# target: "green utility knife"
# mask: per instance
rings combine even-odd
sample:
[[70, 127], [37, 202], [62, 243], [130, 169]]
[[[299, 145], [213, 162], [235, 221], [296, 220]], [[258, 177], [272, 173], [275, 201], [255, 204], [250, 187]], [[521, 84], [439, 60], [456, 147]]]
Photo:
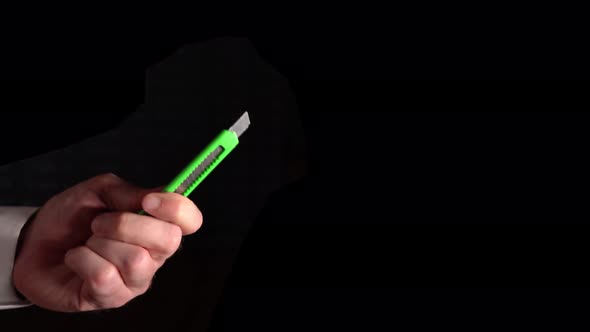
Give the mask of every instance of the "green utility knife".
[[[163, 192], [174, 192], [182, 195], [187, 196], [204, 180], [239, 143], [238, 138], [246, 131], [250, 124], [248, 112], [244, 112], [241, 116], [229, 129], [221, 131], [175, 178], [163, 189]], [[138, 214], [146, 214], [143, 210]]]

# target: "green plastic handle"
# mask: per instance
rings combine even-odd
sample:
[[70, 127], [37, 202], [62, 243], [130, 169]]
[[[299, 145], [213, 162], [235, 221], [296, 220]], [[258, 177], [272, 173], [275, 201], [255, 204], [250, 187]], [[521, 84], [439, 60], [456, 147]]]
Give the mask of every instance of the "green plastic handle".
[[[224, 130], [219, 134], [173, 179], [169, 183], [163, 190], [162, 192], [175, 192], [178, 187], [205, 161], [210, 154], [214, 153], [216, 149], [221, 148], [221, 152], [211, 163], [187, 188], [182, 194], [184, 196], [189, 196], [194, 190], [229, 154], [238, 144], [239, 142], [237, 135], [232, 131], [228, 130]], [[141, 210], [139, 214], [146, 215], [145, 211]]]
[[180, 184], [184, 182], [199, 165], [205, 161], [205, 159], [220, 146], [223, 150], [203, 172], [187, 189], [183, 194], [184, 196], [188, 196], [220, 163], [237, 145], [239, 143], [238, 138], [234, 132], [228, 130], [224, 130], [210, 143], [163, 189], [163, 192], [174, 192]]

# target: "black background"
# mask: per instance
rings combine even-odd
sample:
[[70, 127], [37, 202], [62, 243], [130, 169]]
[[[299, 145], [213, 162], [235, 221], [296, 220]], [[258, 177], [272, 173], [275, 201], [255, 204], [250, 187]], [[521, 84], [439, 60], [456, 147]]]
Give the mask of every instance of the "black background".
[[[199, 24], [133, 24], [123, 27], [77, 29], [81, 37], [69, 27], [6, 34], [1, 71], [6, 80], [2, 90], [2, 163], [9, 162], [79, 140], [111, 128], [142, 101], [144, 68], [186, 43], [224, 35], [247, 36], [263, 56], [290, 80], [302, 117], [310, 160], [310, 176], [276, 193], [255, 224], [243, 248], [213, 322], [211, 330], [319, 330], [354, 327], [370, 330], [392, 329], [517, 330], [540, 327], [569, 330], [568, 326], [586, 326], [588, 287], [587, 165], [588, 82], [563, 80], [588, 77], [582, 49], [574, 34], [576, 20], [556, 31], [547, 26], [497, 29], [473, 17], [468, 23], [408, 20], [359, 30], [351, 27], [305, 28], [265, 34], [223, 29], [212, 33]], [[52, 80], [51, 88], [34, 80]]]

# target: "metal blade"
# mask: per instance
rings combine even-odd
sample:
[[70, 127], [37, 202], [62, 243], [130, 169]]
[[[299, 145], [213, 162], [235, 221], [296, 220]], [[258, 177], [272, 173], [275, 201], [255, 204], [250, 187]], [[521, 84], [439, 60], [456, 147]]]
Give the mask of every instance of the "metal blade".
[[248, 112], [244, 112], [240, 118], [229, 128], [229, 131], [232, 131], [239, 137], [244, 133], [249, 126], [250, 125], [250, 121], [249, 117]]
[[193, 172], [178, 186], [174, 192], [182, 195], [204, 172], [217, 158], [223, 151], [223, 147], [219, 146], [209, 154], [201, 164], [193, 170]]

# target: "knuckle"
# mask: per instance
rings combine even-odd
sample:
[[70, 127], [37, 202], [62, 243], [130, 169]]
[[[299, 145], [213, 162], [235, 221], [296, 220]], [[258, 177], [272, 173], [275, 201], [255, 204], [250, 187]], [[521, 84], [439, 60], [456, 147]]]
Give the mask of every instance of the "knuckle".
[[120, 308], [127, 304], [129, 301], [130, 300], [126, 298], [122, 298], [113, 303], [112, 307], [111, 305], [110, 307], [115, 309]]
[[150, 254], [145, 248], [138, 247], [125, 257], [123, 261], [123, 268], [126, 273], [132, 274], [141, 273], [146, 271], [149, 265], [151, 258]]
[[69, 207], [76, 206], [86, 206], [91, 205], [95, 200], [95, 196], [87, 188], [83, 187], [72, 187], [58, 195], [54, 196], [51, 201], [54, 205], [60, 205]]
[[102, 269], [94, 274], [89, 280], [90, 285], [93, 290], [98, 293], [102, 293], [108, 290], [113, 283], [115, 282], [118, 272], [114, 266], [109, 266], [109, 267]]
[[131, 299], [132, 298], [128, 295], [116, 294], [119, 296], [115, 296], [106, 303], [104, 305], [103, 304], [101, 309], [115, 309], [120, 308], [127, 304]]
[[78, 195], [72, 193], [72, 194], [60, 196], [55, 196], [49, 201], [47, 205], [60, 205], [69, 207], [74, 206], [77, 204], [78, 200]]
[[96, 202], [96, 196], [93, 192], [86, 190], [80, 192], [75, 195], [72, 195], [72, 203], [77, 205], [80, 206], [89, 206], [94, 205], [92, 204]]
[[138, 295], [140, 295], [144, 294], [152, 287], [152, 283], [153, 283], [151, 279], [144, 284], [144, 286], [139, 289], [138, 290]]
[[100, 177], [104, 178], [104, 181], [113, 181], [118, 180], [121, 178], [115, 174], [111, 172], [106, 172], [108, 173], [101, 174]]
[[119, 177], [113, 173], [109, 172], [110, 173], [104, 173], [97, 176], [93, 178], [93, 181], [97, 183], [102, 185], [106, 185], [114, 183], [120, 181], [120, 177]]

